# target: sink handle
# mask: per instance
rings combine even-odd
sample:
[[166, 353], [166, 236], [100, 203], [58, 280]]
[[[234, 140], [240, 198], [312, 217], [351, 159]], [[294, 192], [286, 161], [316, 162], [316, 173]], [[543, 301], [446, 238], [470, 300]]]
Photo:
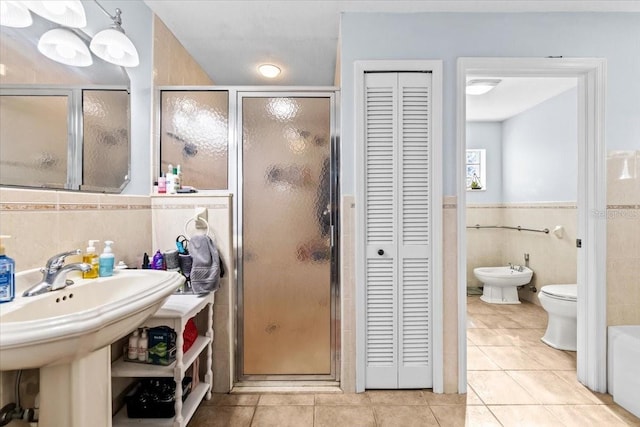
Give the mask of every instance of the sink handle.
[[65, 252], [55, 255], [48, 260], [46, 264], [46, 270], [55, 269], [59, 269], [64, 262], [66, 257], [74, 255], [78, 255], [82, 253], [80, 249], [76, 249], [71, 251]]

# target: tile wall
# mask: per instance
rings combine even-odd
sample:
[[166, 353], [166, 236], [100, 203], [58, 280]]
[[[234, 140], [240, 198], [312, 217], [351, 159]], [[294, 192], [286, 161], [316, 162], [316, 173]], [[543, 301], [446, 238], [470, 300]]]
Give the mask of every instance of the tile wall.
[[[49, 191], [0, 188], [0, 232], [14, 237], [6, 241], [6, 250], [8, 255], [15, 259], [17, 271], [43, 267], [47, 259], [57, 253], [75, 249], [86, 250], [88, 239], [98, 239], [97, 251], [101, 254], [105, 240], [114, 240], [113, 249], [117, 262], [121, 260], [131, 267], [136, 266], [141, 255], [151, 247], [151, 209], [149, 196], [126, 196], [56, 191]], [[69, 258], [69, 262], [82, 260], [79, 256]]]
[[213, 85], [213, 82], [200, 66], [184, 48], [169, 29], [166, 26], [161, 19], [154, 15], [153, 31], [154, 37], [154, 50], [153, 54], [154, 62], [153, 72], [154, 86], [173, 85]]
[[[0, 188], [0, 233], [13, 236], [6, 241], [6, 253], [16, 261], [16, 271], [21, 271], [43, 267], [47, 259], [55, 254], [75, 249], [86, 250], [88, 239], [100, 239], [96, 249], [102, 253], [105, 240], [112, 240], [116, 263], [122, 260], [129, 266], [137, 266], [143, 253], [151, 250], [151, 202], [148, 196], [125, 196], [57, 191], [52, 191]], [[23, 372], [22, 402], [24, 407], [32, 407], [38, 383], [38, 370], [28, 370]], [[0, 405], [15, 401], [13, 390], [15, 372], [2, 372], [0, 380]], [[81, 256], [67, 258], [69, 262], [81, 261]]]
[[[214, 307], [214, 330], [213, 357], [214, 382], [213, 391], [224, 393], [230, 391], [234, 377], [234, 366], [233, 353], [235, 333], [235, 301], [234, 260], [232, 195], [226, 194], [213, 196], [202, 193], [196, 195], [156, 196], [151, 197], [153, 233], [152, 238], [154, 250], [162, 250], [175, 249], [176, 238], [180, 235], [184, 235], [188, 238], [203, 231], [195, 228], [193, 219], [197, 208], [206, 208], [209, 227], [209, 234], [215, 242], [224, 265], [225, 274], [220, 283], [220, 289], [216, 292]], [[202, 331], [207, 326], [198, 324], [198, 329]], [[204, 370], [203, 362], [200, 371]]]
[[640, 150], [635, 151], [609, 151], [607, 161], [607, 213], [596, 212], [592, 214], [607, 218], [607, 321], [608, 325], [640, 324]]
[[[487, 225], [519, 226], [538, 230], [549, 229], [549, 234], [535, 232], [504, 229], [467, 229], [467, 286], [480, 286], [480, 282], [474, 276], [473, 269], [477, 267], [507, 265], [511, 263], [517, 265], [525, 264], [524, 253], [529, 253], [529, 267], [535, 272], [531, 283], [538, 291], [543, 285], [577, 283], [577, 250], [575, 246], [577, 219], [576, 203], [521, 203], [516, 204], [481, 205], [479, 204], [467, 205], [467, 225], [472, 226], [476, 224]], [[529, 285], [519, 291], [520, 298], [539, 305], [537, 294], [531, 291]], [[552, 232], [557, 225], [563, 228], [560, 238]]]

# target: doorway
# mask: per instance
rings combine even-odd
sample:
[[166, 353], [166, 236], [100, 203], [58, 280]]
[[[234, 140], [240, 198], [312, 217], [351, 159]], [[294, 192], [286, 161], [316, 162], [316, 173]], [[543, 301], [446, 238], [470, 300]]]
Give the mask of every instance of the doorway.
[[578, 82], [578, 141], [577, 244], [579, 248], [577, 257], [578, 307], [578, 338], [577, 371], [579, 381], [594, 391], [606, 391], [606, 304], [605, 267], [606, 223], [591, 213], [603, 212], [606, 207], [605, 176], [605, 151], [603, 130], [605, 61], [597, 59], [573, 59], [551, 58], [540, 59], [492, 58], [461, 58], [458, 62], [458, 169], [459, 173], [458, 240], [459, 362], [459, 391], [466, 391], [466, 302], [467, 273], [466, 258], [467, 239], [466, 230], [466, 185], [463, 172], [466, 168], [466, 109], [465, 88], [468, 75], [487, 77], [498, 75], [512, 77], [575, 77]]
[[238, 97], [238, 195], [238, 318], [237, 379], [242, 382], [320, 380], [334, 381], [338, 378], [337, 343], [336, 337], [339, 330], [337, 295], [337, 213], [335, 207], [337, 183], [336, 167], [335, 92], [239, 92]]

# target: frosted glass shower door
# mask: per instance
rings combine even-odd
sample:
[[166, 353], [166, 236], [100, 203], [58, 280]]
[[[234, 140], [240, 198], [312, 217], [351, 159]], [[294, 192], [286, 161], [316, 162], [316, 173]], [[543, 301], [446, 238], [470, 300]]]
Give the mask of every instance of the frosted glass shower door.
[[240, 343], [240, 379], [279, 379], [300, 376], [330, 378], [334, 373], [334, 332], [331, 284], [332, 271], [331, 152], [331, 97], [244, 97], [241, 104], [242, 118], [242, 233]]

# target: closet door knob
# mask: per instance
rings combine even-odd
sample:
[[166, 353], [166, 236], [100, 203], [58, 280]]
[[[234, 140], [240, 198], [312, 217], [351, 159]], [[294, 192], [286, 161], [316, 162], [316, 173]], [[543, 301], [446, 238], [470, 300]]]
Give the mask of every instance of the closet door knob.
[[377, 251], [378, 255], [382, 256], [383, 254], [384, 256], [384, 250], [380, 249]]

